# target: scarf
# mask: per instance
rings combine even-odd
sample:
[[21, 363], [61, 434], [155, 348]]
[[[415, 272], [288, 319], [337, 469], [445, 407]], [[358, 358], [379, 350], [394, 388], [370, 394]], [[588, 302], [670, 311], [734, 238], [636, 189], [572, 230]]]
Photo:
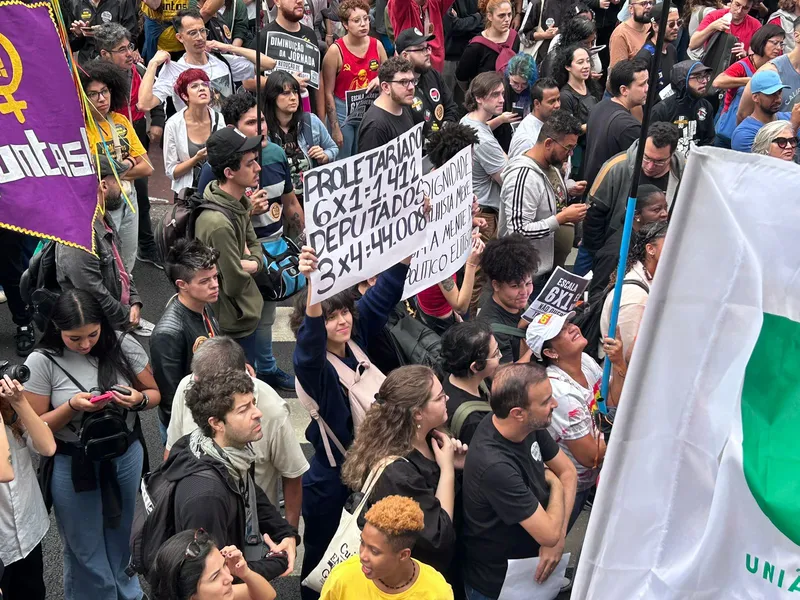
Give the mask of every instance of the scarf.
[[228, 447], [220, 448], [213, 439], [203, 434], [201, 430], [197, 429], [190, 435], [189, 446], [195, 456], [206, 455], [223, 464], [231, 475], [246, 489], [249, 471], [255, 460], [256, 456], [250, 444], [242, 448]]

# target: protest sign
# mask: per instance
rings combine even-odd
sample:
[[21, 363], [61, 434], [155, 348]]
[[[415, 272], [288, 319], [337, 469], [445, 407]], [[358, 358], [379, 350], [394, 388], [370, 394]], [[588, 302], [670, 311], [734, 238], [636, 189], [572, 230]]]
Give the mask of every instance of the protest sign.
[[318, 46], [313, 43], [286, 33], [270, 31], [267, 35], [266, 48], [266, 55], [276, 60], [276, 69], [292, 73], [298, 72], [309, 80], [309, 85], [314, 88], [319, 89], [320, 57], [320, 51]]
[[422, 129], [420, 124], [382, 147], [333, 163], [321, 166], [306, 172], [303, 181], [308, 244], [315, 249], [319, 260], [318, 270], [311, 274], [312, 302], [316, 303], [383, 271], [411, 254], [424, 243], [426, 223], [421, 182], [421, 163]]
[[361, 121], [365, 112], [379, 96], [380, 92], [378, 87], [369, 92], [365, 88], [356, 90], [346, 90], [345, 97], [347, 121]]
[[[97, 177], [94, 171], [83, 118], [74, 81], [48, 3], [28, 4], [11, 0], [0, 3], [0, 135], [0, 226], [91, 250], [93, 238], [92, 224], [97, 204]], [[57, 98], [57, 108], [52, 102]]]
[[543, 289], [523, 315], [523, 318], [530, 322], [536, 314], [542, 314], [547, 313], [562, 316], [572, 311], [589, 283], [588, 279], [567, 271], [561, 267], [557, 267]]
[[473, 199], [471, 146], [462, 150], [443, 166], [422, 178], [422, 190], [431, 200], [431, 213], [424, 243], [415, 253], [408, 272], [403, 298], [408, 298], [450, 277], [462, 267], [470, 254], [472, 226], [472, 203]]

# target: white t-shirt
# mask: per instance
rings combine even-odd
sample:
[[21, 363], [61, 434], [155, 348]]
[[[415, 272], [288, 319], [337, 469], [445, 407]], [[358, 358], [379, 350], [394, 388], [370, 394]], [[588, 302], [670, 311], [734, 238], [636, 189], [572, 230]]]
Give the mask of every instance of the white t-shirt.
[[186, 54], [177, 61], [172, 61], [165, 63], [153, 86], [153, 94], [162, 102], [171, 96], [177, 112], [187, 105], [175, 93], [173, 87], [181, 73], [191, 68], [197, 68], [203, 70], [208, 76], [216, 95], [223, 98], [230, 96], [234, 92], [233, 83], [242, 81], [255, 77], [255, 71], [254, 65], [243, 57], [227, 54], [223, 56], [228, 64], [211, 54], [207, 54], [208, 62], [204, 65], [193, 65], [185, 62]]
[[[262, 413], [262, 439], [252, 444], [256, 454], [255, 471], [255, 483], [260, 486], [274, 506], [278, 506], [277, 486], [281, 477], [290, 478], [298, 478], [310, 468], [297, 440], [290, 418], [290, 409], [286, 401], [264, 382], [253, 377], [256, 406]], [[177, 440], [198, 428], [185, 402], [185, 396], [188, 385], [193, 382], [193, 377], [190, 373], [181, 380], [173, 398], [170, 422], [167, 433], [166, 449], [169, 451]]]
[[503, 170], [507, 164], [507, 157], [488, 124], [464, 116], [459, 123], [472, 127], [476, 131], [479, 143], [473, 146], [473, 190], [480, 206], [487, 206], [499, 210], [500, 206], [500, 185], [491, 177]]
[[532, 112], [522, 120], [513, 135], [508, 154], [509, 158], [513, 158], [526, 152], [536, 144], [543, 123]]
[[581, 370], [590, 388], [585, 388], [557, 366], [552, 365], [547, 368], [547, 373], [551, 383], [553, 396], [558, 405], [554, 412], [548, 432], [576, 467], [578, 476], [577, 491], [583, 491], [595, 485], [600, 468], [589, 468], [580, 464], [570, 451], [566, 443], [591, 434], [596, 440], [601, 434], [594, 424], [592, 418], [592, 410], [600, 393], [602, 370], [593, 359], [584, 353], [581, 358]]

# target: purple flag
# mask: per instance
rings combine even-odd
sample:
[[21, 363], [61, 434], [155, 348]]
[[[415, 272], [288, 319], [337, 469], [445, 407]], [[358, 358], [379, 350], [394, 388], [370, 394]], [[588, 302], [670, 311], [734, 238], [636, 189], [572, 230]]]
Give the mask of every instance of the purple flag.
[[97, 204], [97, 177], [94, 171], [78, 96], [56, 27], [47, 4], [31, 6], [13, 1], [0, 3], [0, 226], [92, 250], [92, 223]]

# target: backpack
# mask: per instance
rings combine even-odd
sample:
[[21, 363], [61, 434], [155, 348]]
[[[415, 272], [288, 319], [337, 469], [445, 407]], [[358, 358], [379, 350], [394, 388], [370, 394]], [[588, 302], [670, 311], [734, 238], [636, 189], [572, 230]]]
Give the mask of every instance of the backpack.
[[509, 62], [517, 53], [513, 50], [513, 45], [517, 38], [517, 33], [514, 29], [510, 29], [508, 37], [504, 43], [500, 44], [490, 40], [481, 35], [475, 36], [469, 43], [476, 43], [484, 46], [494, 51], [498, 54], [495, 64], [495, 71], [503, 73]]
[[286, 299], [305, 289], [307, 284], [306, 277], [299, 272], [299, 258], [300, 250], [293, 240], [284, 234], [273, 239], [260, 241], [264, 258], [264, 269], [255, 275], [254, 279], [265, 301], [278, 302]]
[[36, 327], [43, 333], [49, 317], [47, 314], [43, 314], [40, 308], [44, 300], [54, 294], [59, 294], [61, 290], [57, 280], [56, 263], [56, 242], [52, 240], [40, 244], [40, 248], [31, 259], [27, 269], [20, 278], [20, 295], [23, 301], [33, 309], [32, 319]]
[[[131, 528], [130, 543], [131, 554], [128, 570], [130, 574], [136, 573], [147, 576], [152, 568], [157, 552], [164, 542], [176, 533], [174, 504], [177, 481], [168, 479], [164, 474], [165, 466], [172, 463], [168, 460], [152, 471], [143, 476], [140, 485], [140, 495], [137, 499]], [[210, 470], [202, 470], [194, 474], [212, 479], [217, 476]]]
[[186, 238], [190, 240], [195, 237], [195, 225], [198, 217], [203, 210], [214, 210], [223, 214], [231, 220], [234, 220], [231, 212], [217, 204], [205, 200], [197, 191], [188, 190], [185, 198], [177, 198], [172, 206], [156, 224], [154, 235], [155, 241], [162, 260], [166, 260], [169, 252], [177, 240]]
[[399, 303], [397, 312], [399, 317], [394, 323], [390, 322], [386, 329], [398, 359], [400, 366], [417, 364], [427, 366], [437, 371], [441, 362], [441, 339], [439, 335], [417, 318], [408, 301]]
[[471, 400], [464, 402], [458, 406], [452, 417], [449, 429], [452, 437], [461, 440], [462, 429], [468, 417], [474, 413], [478, 412], [485, 413], [491, 413], [492, 411], [487, 401], [483, 400]]
[[[353, 371], [337, 356], [329, 352], [327, 354], [328, 361], [335, 369], [339, 377], [340, 383], [347, 389], [354, 429], [358, 428], [375, 399], [376, 395], [386, 376], [376, 367], [372, 366], [367, 356], [360, 347], [351, 340], [347, 342], [348, 346], [358, 362], [357, 370]], [[346, 452], [344, 447], [324, 420], [319, 414], [319, 404], [306, 393], [299, 381], [295, 378], [295, 387], [299, 400], [312, 418], [318, 423], [323, 444], [331, 467], [337, 467], [330, 445], [331, 439], [343, 457]]]
[[[596, 302], [588, 306], [584, 305], [584, 310], [573, 319], [573, 323], [579, 327], [583, 336], [588, 342], [585, 352], [598, 362], [602, 362], [599, 356], [599, 343], [601, 336], [601, 329], [600, 324], [604, 303], [606, 298], [614, 289], [614, 285], [608, 285], [603, 294], [598, 297]], [[649, 294], [649, 287], [638, 279], [625, 279], [622, 286], [631, 284], [639, 287]]]
[[[715, 126], [715, 131], [718, 136], [730, 142], [732, 138], [733, 133], [737, 126], [737, 112], [743, 93], [745, 85], [737, 89], [736, 94], [726, 111], [721, 113]], [[742, 64], [748, 77], [753, 77], [753, 72], [748, 65], [746, 60], [741, 60]]]

